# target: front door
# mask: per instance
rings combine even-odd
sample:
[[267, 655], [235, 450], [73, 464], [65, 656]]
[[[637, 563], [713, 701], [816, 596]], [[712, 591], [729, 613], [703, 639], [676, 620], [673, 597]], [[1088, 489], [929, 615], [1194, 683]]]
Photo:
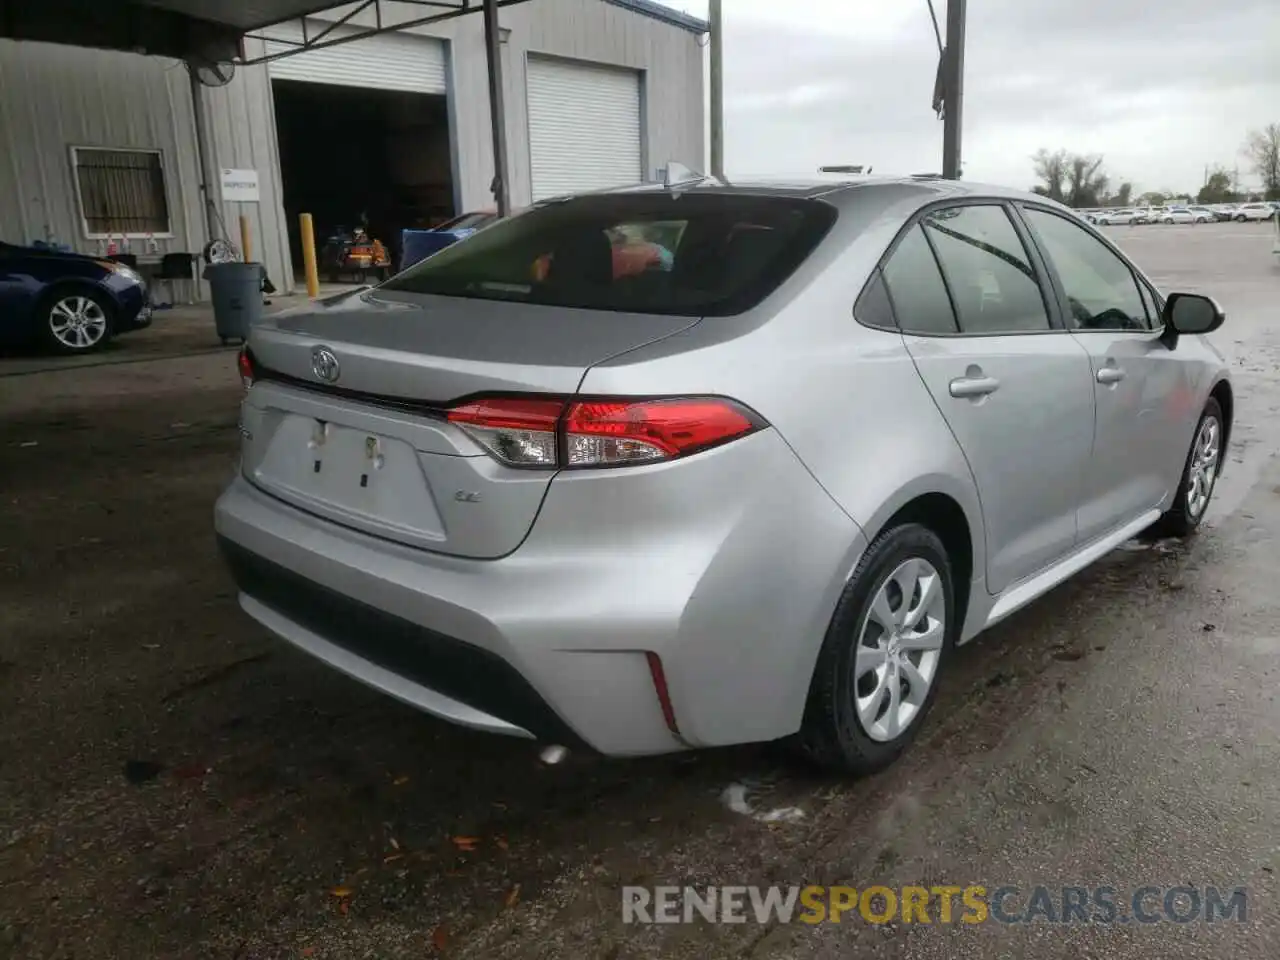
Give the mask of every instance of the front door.
[[882, 271], [905, 342], [923, 380], [967, 457], [981, 499], [987, 547], [987, 587], [993, 595], [1041, 570], [1074, 549], [1083, 468], [1089, 460], [1094, 419], [1092, 377], [1088, 356], [1075, 339], [1051, 325], [1049, 307], [1037, 272], [1003, 205], [968, 204], [930, 213], [905, 236]]
[[1072, 335], [1089, 353], [1096, 409], [1092, 461], [1086, 477], [1078, 523], [1081, 542], [1091, 540], [1123, 525], [1160, 506], [1177, 477], [1169, 471], [1168, 449], [1184, 449], [1186, 442], [1173, 436], [1175, 425], [1170, 399], [1176, 394], [1181, 365], [1168, 363], [1168, 349], [1160, 340], [1159, 322], [1145, 302], [1133, 270], [1116, 252], [1082, 226], [1054, 212], [1026, 207], [1023, 213], [1055, 274], [1065, 302], [1066, 320], [1073, 326]]

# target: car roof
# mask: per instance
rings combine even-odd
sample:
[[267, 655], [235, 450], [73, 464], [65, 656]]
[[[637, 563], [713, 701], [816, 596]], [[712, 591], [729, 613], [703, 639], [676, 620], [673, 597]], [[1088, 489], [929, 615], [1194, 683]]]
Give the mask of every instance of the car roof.
[[662, 184], [646, 184], [598, 192], [602, 194], [621, 193], [636, 194], [669, 192], [787, 197], [806, 199], [820, 198], [838, 207], [855, 202], [869, 191], [892, 189], [900, 197], [904, 192], [917, 193], [922, 203], [941, 199], [977, 197], [1035, 201], [1067, 210], [1071, 209], [1046, 197], [1026, 191], [968, 181], [946, 179], [934, 174], [904, 176], [872, 176], [853, 178], [737, 178], [725, 183], [710, 179], [667, 187]]

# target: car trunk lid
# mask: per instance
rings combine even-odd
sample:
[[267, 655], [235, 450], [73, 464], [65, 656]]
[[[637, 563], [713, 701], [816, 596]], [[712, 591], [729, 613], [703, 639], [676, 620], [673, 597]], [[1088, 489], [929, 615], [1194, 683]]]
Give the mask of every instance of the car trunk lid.
[[515, 550], [530, 529], [554, 470], [515, 469], [499, 464], [444, 414], [450, 404], [479, 394], [528, 393], [570, 396], [592, 365], [691, 327], [698, 318], [589, 311], [518, 303], [378, 292], [358, 293], [270, 317], [254, 330], [249, 344], [259, 376], [243, 409], [243, 471], [256, 486], [292, 505], [350, 528], [411, 546], [466, 557], [495, 558]]

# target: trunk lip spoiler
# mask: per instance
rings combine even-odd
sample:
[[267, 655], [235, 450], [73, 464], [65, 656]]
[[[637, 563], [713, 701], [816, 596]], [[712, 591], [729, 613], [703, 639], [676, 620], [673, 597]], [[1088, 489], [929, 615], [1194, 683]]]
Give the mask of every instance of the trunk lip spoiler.
[[448, 410], [457, 401], [441, 402], [415, 399], [377, 393], [322, 383], [284, 373], [262, 365], [255, 357], [255, 383], [270, 383], [308, 391], [330, 397], [335, 397], [402, 412], [416, 414], [442, 420], [446, 419]]

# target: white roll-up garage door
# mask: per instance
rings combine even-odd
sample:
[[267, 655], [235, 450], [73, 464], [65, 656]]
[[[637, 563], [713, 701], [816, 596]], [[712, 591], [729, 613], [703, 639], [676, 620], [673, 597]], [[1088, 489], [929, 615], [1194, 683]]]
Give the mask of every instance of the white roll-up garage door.
[[534, 201], [570, 192], [606, 188], [637, 183], [642, 179], [641, 100], [640, 74], [636, 71], [532, 56], [527, 61], [527, 92], [532, 192]]
[[[435, 38], [402, 33], [388, 33], [302, 53], [269, 62], [270, 78], [387, 90], [441, 94], [447, 91], [446, 55], [443, 42]], [[266, 42], [267, 54], [275, 54], [294, 49], [302, 40], [302, 29], [293, 24], [275, 26], [263, 32], [274, 39]], [[339, 27], [326, 34], [320, 42], [361, 33], [356, 29]], [[313, 39], [328, 25], [321, 21], [308, 20], [307, 35]]]

